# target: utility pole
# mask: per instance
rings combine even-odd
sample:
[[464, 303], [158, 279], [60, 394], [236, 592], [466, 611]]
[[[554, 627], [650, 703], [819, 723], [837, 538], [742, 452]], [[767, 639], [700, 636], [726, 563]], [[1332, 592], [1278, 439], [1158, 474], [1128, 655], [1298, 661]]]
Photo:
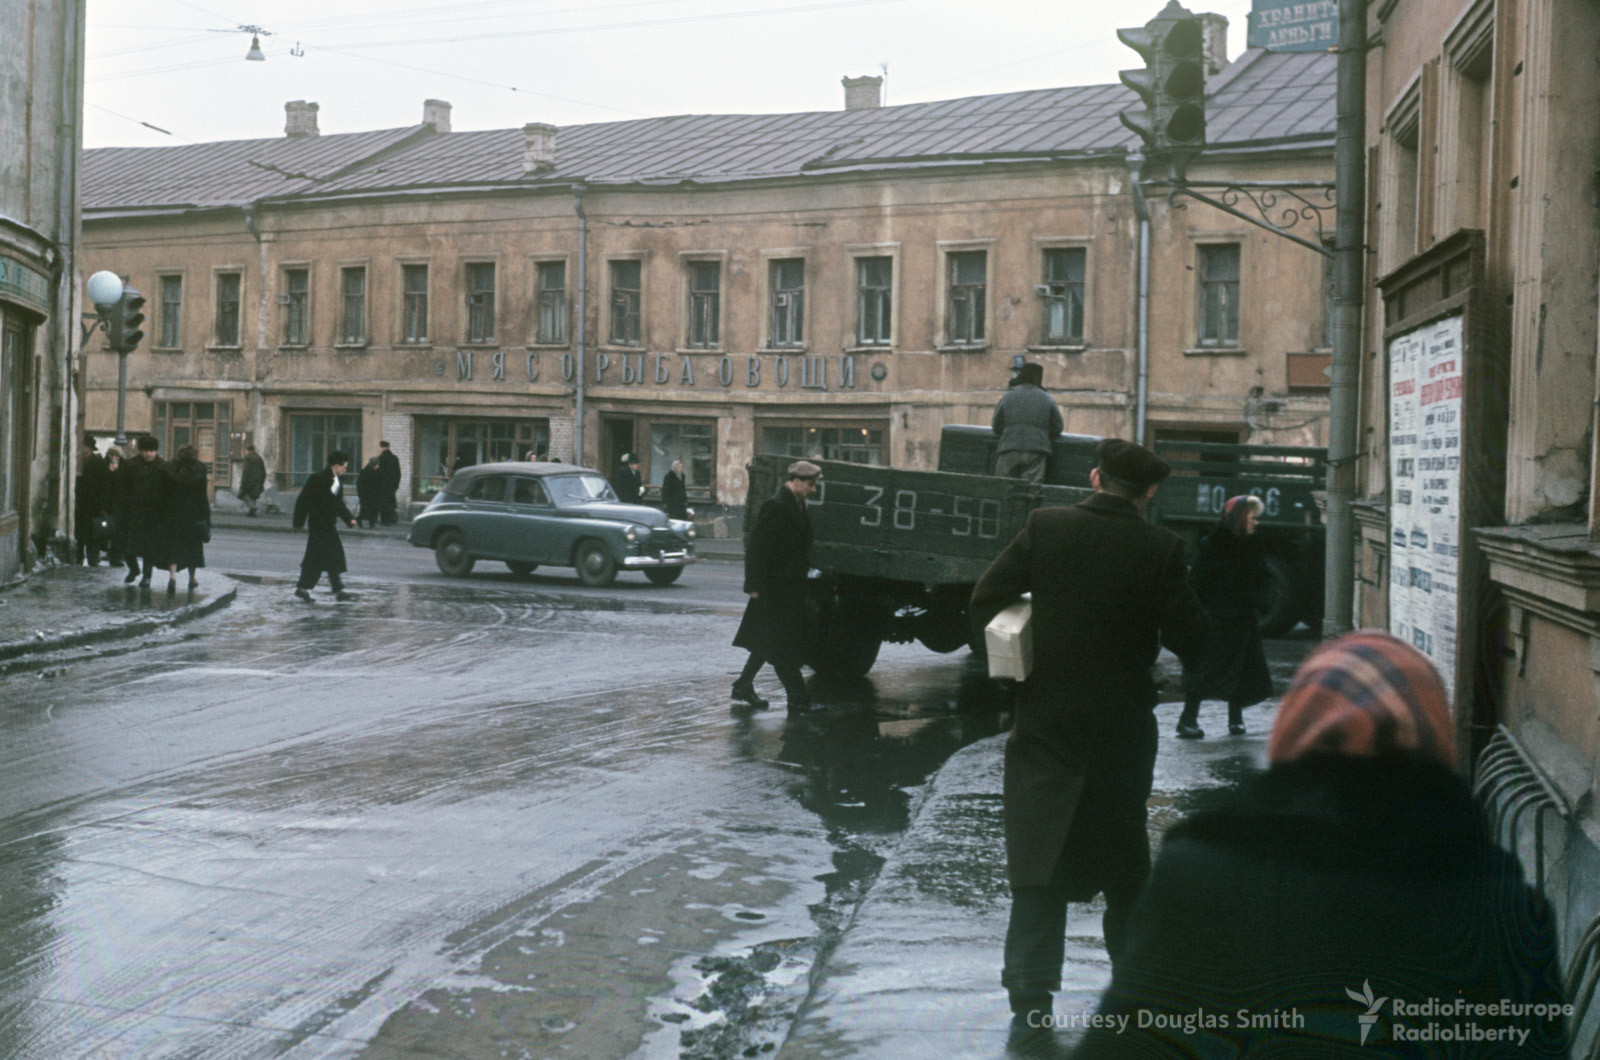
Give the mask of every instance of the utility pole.
[[1365, 256], [1364, 240], [1366, 36], [1366, 0], [1340, 0], [1337, 60], [1335, 174], [1337, 193], [1333, 320], [1333, 353], [1331, 369], [1323, 636], [1334, 636], [1353, 628], [1355, 531], [1352, 504], [1355, 494], [1358, 408], [1357, 383], [1360, 362]]

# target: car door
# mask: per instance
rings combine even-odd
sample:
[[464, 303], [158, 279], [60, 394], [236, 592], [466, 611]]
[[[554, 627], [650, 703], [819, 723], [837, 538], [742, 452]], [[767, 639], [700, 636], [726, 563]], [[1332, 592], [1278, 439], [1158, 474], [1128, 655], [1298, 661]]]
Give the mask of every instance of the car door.
[[466, 511], [462, 519], [462, 528], [468, 552], [475, 557], [502, 558], [508, 548], [510, 508], [506, 501], [509, 476], [501, 474], [485, 474], [477, 477], [470, 486], [466, 498]]
[[552, 561], [557, 519], [556, 511], [543, 484], [536, 476], [512, 476], [510, 506], [511, 540], [510, 545], [514, 552], [513, 559], [535, 563], [547, 563]]

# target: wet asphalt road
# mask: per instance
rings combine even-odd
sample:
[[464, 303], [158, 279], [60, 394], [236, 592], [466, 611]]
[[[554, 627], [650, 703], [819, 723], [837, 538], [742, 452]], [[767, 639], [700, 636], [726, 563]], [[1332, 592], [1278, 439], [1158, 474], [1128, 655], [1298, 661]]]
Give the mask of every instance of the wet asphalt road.
[[0, 1058], [269, 1057], [731, 1056], [776, 1045], [804, 994], [810, 971], [908, 816], [909, 792], [957, 747], [997, 730], [1000, 704], [964, 654], [938, 657], [917, 646], [886, 647], [869, 682], [815, 691], [833, 709], [824, 721], [788, 723], [780, 709], [741, 720], [730, 715], [726, 689], [744, 654], [728, 646], [739, 615], [738, 564], [704, 562], [666, 590], [629, 577], [598, 593], [561, 574], [520, 579], [491, 569], [462, 583], [441, 577], [427, 552], [392, 541], [350, 542], [356, 602], [301, 604], [275, 579], [294, 571], [302, 538], [286, 534], [220, 535], [209, 549], [212, 565], [265, 575], [231, 610], [168, 642], [0, 681]]

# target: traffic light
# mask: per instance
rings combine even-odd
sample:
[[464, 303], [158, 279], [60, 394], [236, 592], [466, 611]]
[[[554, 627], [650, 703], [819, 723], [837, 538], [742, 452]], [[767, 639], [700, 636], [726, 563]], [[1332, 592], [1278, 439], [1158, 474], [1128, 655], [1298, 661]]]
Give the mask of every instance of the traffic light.
[[125, 353], [134, 350], [144, 338], [142, 327], [146, 319], [143, 310], [146, 300], [138, 290], [131, 287], [124, 287], [121, 298], [111, 306], [105, 316], [108, 344], [117, 352]]
[[1138, 52], [1145, 62], [1145, 69], [1119, 72], [1120, 81], [1137, 93], [1145, 106], [1126, 108], [1119, 113], [1120, 121], [1143, 140], [1145, 153], [1151, 159], [1167, 161], [1178, 175], [1187, 159], [1200, 152], [1205, 145], [1205, 87], [1204, 32], [1201, 20], [1174, 0], [1169, 0], [1166, 7], [1142, 27], [1117, 30], [1118, 39]]

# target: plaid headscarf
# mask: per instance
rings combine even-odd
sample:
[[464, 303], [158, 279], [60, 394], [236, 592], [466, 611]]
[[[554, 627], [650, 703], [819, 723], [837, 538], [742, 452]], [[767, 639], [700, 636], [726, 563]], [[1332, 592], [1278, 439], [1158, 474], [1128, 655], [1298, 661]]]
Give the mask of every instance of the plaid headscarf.
[[1269, 760], [1274, 763], [1290, 761], [1316, 751], [1363, 757], [1400, 751], [1455, 767], [1455, 745], [1449, 704], [1439, 676], [1428, 659], [1405, 642], [1380, 631], [1352, 633], [1323, 645], [1305, 660], [1280, 704], [1269, 743]]
[[1251, 495], [1237, 495], [1227, 500], [1223, 508], [1220, 519], [1221, 524], [1234, 534], [1241, 537], [1245, 536], [1243, 528], [1244, 518], [1247, 511], [1254, 510], [1259, 515], [1264, 507], [1263, 502], [1258, 498]]

